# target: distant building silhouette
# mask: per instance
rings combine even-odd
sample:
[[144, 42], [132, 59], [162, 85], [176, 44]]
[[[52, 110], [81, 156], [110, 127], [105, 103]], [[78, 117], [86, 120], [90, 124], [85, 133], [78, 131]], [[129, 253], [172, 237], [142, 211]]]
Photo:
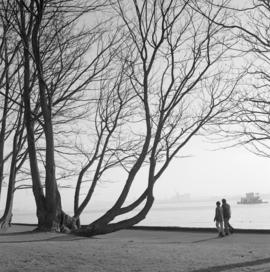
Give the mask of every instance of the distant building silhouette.
[[249, 192], [251, 193], [246, 193], [246, 197], [242, 197], [240, 201], [236, 203], [239, 204], [254, 204], [269, 203], [267, 202], [262, 200], [257, 192], [256, 194], [253, 192]]

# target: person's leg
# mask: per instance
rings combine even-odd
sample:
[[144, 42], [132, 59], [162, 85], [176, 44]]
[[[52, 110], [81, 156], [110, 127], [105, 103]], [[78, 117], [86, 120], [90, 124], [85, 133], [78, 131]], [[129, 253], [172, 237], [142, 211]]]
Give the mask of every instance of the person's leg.
[[233, 233], [234, 229], [230, 224], [229, 222], [230, 218], [228, 220], [228, 226], [230, 233]]
[[218, 235], [219, 237], [223, 237], [224, 236], [223, 223], [218, 221], [216, 221], [216, 227], [218, 231]]
[[218, 232], [219, 234], [220, 232], [220, 230], [219, 223], [220, 222], [216, 221], [216, 228]]
[[230, 232], [229, 231], [229, 219], [228, 218], [224, 218], [224, 223], [225, 233], [227, 236]]
[[221, 221], [220, 224], [220, 232], [222, 236], [225, 236], [223, 224], [223, 221]]

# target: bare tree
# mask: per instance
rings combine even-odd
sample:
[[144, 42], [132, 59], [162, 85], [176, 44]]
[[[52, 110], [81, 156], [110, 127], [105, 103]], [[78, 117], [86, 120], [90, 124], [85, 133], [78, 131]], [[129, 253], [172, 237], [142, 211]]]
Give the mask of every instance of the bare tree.
[[[2, 40], [0, 52], [1, 64], [0, 86], [1, 100], [1, 114], [0, 149], [0, 192], [2, 191], [2, 187], [7, 184], [8, 189], [7, 190], [6, 203], [3, 214], [0, 220], [0, 226], [5, 229], [10, 223], [12, 215], [12, 206], [15, 187], [15, 181], [17, 172], [25, 159], [25, 157], [20, 154], [23, 148], [23, 143], [25, 139], [24, 130], [22, 123], [22, 116], [23, 112], [22, 105], [20, 87], [20, 74], [19, 72], [22, 66], [21, 58], [19, 58], [20, 50], [20, 42], [12, 30], [14, 19], [9, 11], [7, 1], [1, 1], [0, 17], [2, 36]], [[10, 6], [14, 6], [13, 2]], [[3, 199], [3, 194], [0, 195]]]
[[243, 20], [248, 23], [239, 25], [240, 37], [243, 39], [244, 49], [246, 53], [247, 65], [246, 71], [247, 75], [245, 79], [245, 86], [239, 94], [239, 98], [233, 120], [236, 127], [234, 131], [240, 143], [244, 143], [249, 150], [259, 155], [269, 157], [270, 153], [270, 148], [269, 141], [270, 137], [269, 132], [269, 104], [269, 93], [268, 89], [269, 83], [269, 68], [270, 60], [269, 56], [270, 48], [269, 29], [269, 23], [270, 5], [269, 1], [259, 1], [254, 1], [254, 5], [252, 11], [246, 11]]
[[[125, 82], [128, 82], [132, 98], [129, 102], [134, 107], [133, 115], [123, 124], [122, 131], [127, 139], [131, 139], [136, 145], [136, 149], [125, 149], [128, 160], [122, 167], [126, 174], [123, 188], [113, 206], [102, 216], [90, 224], [87, 228], [78, 230], [79, 234], [90, 235], [107, 233], [131, 226], [143, 220], [152, 206], [154, 200], [153, 189], [156, 182], [167, 168], [170, 163], [181, 151], [191, 138], [195, 136], [215, 117], [229, 109], [230, 99], [236, 86], [226, 67], [227, 63], [227, 52], [231, 45], [229, 41], [229, 34], [221, 27], [215, 24], [188, 5], [187, 1], [136, 1], [126, 4], [122, 1], [118, 1], [114, 8], [124, 26], [124, 39], [121, 48], [122, 53], [117, 56], [128, 65], [125, 70]], [[127, 206], [126, 200], [139, 172], [143, 166], [147, 169], [147, 180], [145, 189], [139, 197]], [[210, 5], [208, 9], [208, 16], [225, 22], [226, 18], [220, 8], [214, 8]], [[138, 207], [141, 208], [128, 218], [128, 213]], [[118, 219], [118, 217], [126, 214], [127, 219]]]
[[[123, 186], [116, 201], [106, 213], [85, 228], [77, 230], [77, 234], [90, 235], [107, 233], [131, 226], [143, 220], [152, 206], [154, 199], [153, 191], [154, 186], [171, 162], [188, 142], [210, 124], [214, 118], [229, 111], [236, 84], [235, 80], [229, 72], [230, 68], [229, 50], [235, 44], [230, 39], [230, 31], [223, 27], [228, 17], [221, 7], [208, 3], [204, 7], [207, 12], [207, 16], [196, 10], [197, 6], [188, 1], [134, 1], [127, 3], [120, 1], [110, 2], [108, 20], [100, 23], [96, 23], [88, 29], [83, 29], [80, 20], [90, 12], [107, 7], [109, 1], [83, 1], [74, 5], [69, 1], [17, 0], [14, 6], [9, 6], [14, 20], [12, 28], [21, 43], [20, 52], [23, 74], [22, 87], [23, 109], [16, 111], [24, 114], [24, 122], [27, 138], [27, 151], [19, 156], [23, 160], [28, 153], [33, 192], [37, 206], [38, 230], [63, 230], [80, 226], [79, 220], [80, 216], [92, 198], [98, 183], [107, 175], [112, 167], [117, 167], [124, 177]], [[71, 217], [65, 213], [62, 206], [56, 169], [66, 169], [60, 165], [63, 160], [75, 165], [74, 157], [80, 154], [85, 159], [77, 178], [74, 199], [74, 215]], [[148, 171], [144, 189], [139, 197], [128, 204], [128, 197], [142, 167]], [[23, 132], [22, 125], [18, 119], [13, 140], [14, 144], [18, 142]], [[79, 132], [68, 130], [77, 126], [86, 129], [87, 142]], [[64, 139], [67, 134], [76, 143], [73, 145]], [[12, 155], [18, 158], [18, 152], [14, 149]], [[89, 180], [87, 187], [81, 188]], [[132, 210], [136, 214], [129, 215]]]
[[[212, 20], [215, 24], [231, 30], [233, 34], [240, 42], [233, 50], [241, 56], [237, 58], [241, 65], [238, 70], [243, 76], [239, 84], [239, 88], [232, 104], [231, 112], [222, 116], [215, 123], [220, 125], [215, 129], [215, 132], [220, 133], [222, 137], [221, 140], [227, 139], [225, 144], [235, 145], [239, 144], [243, 145], [249, 150], [257, 155], [269, 157], [270, 153], [269, 136], [269, 93], [268, 88], [270, 79], [268, 70], [270, 62], [269, 53], [270, 52], [269, 27], [270, 1], [258, 0], [250, 4], [245, 4], [240, 7], [236, 7], [233, 2], [225, 8], [234, 12], [234, 19], [225, 24]], [[201, 12], [206, 16], [204, 12], [200, 9]]]
[[[97, 49], [97, 54], [85, 65], [82, 60], [97, 36], [103, 35], [97, 29], [93, 28], [89, 31], [80, 31], [74, 34], [75, 23], [78, 19], [91, 9], [95, 9], [103, 4], [97, 5], [94, 0], [91, 4], [71, 5], [70, 1], [31, 1], [27, 3], [18, 0], [14, 13], [18, 12], [17, 23], [14, 28], [20, 36], [23, 45], [24, 79], [23, 97], [24, 101], [25, 124], [27, 132], [28, 148], [33, 186], [33, 191], [37, 206], [38, 228], [43, 229], [58, 230], [63, 222], [63, 213], [61, 205], [61, 199], [56, 180], [55, 165], [55, 156], [53, 122], [53, 117], [57, 121], [57, 117], [63, 117], [63, 112], [68, 110], [71, 104], [78, 100], [78, 96], [87, 86], [107, 65], [110, 59], [103, 60], [103, 56], [114, 40], [110, 41], [108, 45]], [[40, 141], [44, 147], [44, 154], [38, 152], [40, 148], [35, 133], [35, 128], [38, 123], [41, 127], [44, 134]], [[39, 153], [45, 168], [45, 178], [43, 183], [40, 172], [41, 166], [38, 159]]]
[[[37, 213], [40, 229], [59, 229], [60, 221], [63, 225], [63, 213], [61, 207], [60, 196], [56, 182], [54, 159], [54, 140], [53, 125], [63, 124], [81, 117], [83, 112], [78, 109], [82, 108], [81, 97], [87, 86], [107, 65], [111, 61], [111, 57], [104, 58], [105, 53], [114, 41], [114, 37], [106, 44], [96, 43], [104, 33], [100, 23], [85, 29], [79, 21], [86, 13], [106, 6], [106, 1], [81, 1], [75, 5], [68, 1], [16, 1], [12, 2], [2, 0], [1, 5], [1, 17], [3, 36], [1, 47], [1, 57], [3, 69], [1, 76], [1, 95], [3, 99], [3, 117], [1, 121], [1, 142], [0, 146], [1, 164], [1, 189], [5, 161], [9, 158], [11, 159], [11, 166], [9, 173], [8, 193], [5, 211], [1, 220], [2, 226], [6, 226], [11, 214], [16, 175], [22, 166], [29, 152], [31, 172], [28, 171], [28, 165], [21, 173], [27, 177], [23, 181], [29, 180], [29, 174], [31, 173], [33, 186], [26, 184], [18, 185], [17, 188], [33, 188], [37, 206]], [[21, 124], [21, 117], [23, 113], [27, 134], [28, 148], [25, 147], [26, 136], [22, 136], [24, 130]], [[11, 144], [11, 149], [4, 159], [4, 147]], [[6, 141], [8, 136], [13, 137], [13, 144]], [[9, 36], [13, 36], [12, 46], [6, 47], [11, 40]], [[89, 55], [89, 50], [94, 48], [95, 54]], [[43, 166], [45, 170], [45, 179], [43, 182]], [[76, 32], [77, 24], [82, 29]], [[88, 62], [83, 60], [88, 53]], [[11, 117], [7, 122], [8, 112]], [[57, 222], [53, 224], [54, 216]], [[74, 110], [74, 115], [69, 113]], [[19, 98], [23, 97], [23, 103]], [[16, 82], [15, 87], [12, 82]], [[11, 110], [16, 113], [11, 114]]]

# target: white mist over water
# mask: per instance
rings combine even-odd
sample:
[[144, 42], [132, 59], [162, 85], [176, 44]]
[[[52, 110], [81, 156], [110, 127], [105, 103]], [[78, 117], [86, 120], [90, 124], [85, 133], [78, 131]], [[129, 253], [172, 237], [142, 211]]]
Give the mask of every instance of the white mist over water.
[[[214, 219], [215, 205], [215, 201], [211, 200], [205, 201], [193, 201], [171, 202], [156, 202], [144, 221], [139, 223], [139, 225], [148, 226], [165, 226], [188, 227], [215, 227]], [[236, 204], [235, 200], [228, 201], [231, 206], [232, 214], [231, 223], [235, 228], [252, 229], [270, 229], [270, 218], [269, 214], [270, 208], [270, 199], [263, 199], [269, 202], [264, 204], [244, 205]], [[13, 222], [16, 223], [36, 223], [37, 221], [34, 212], [14, 211]], [[82, 224], [89, 224], [93, 220], [104, 213], [106, 211], [103, 207], [99, 209], [90, 210], [83, 214], [81, 218]], [[135, 214], [134, 211], [129, 215]], [[120, 219], [126, 218], [125, 216]]]
[[[173, 204], [167, 204], [163, 203], [158, 205], [150, 212], [148, 216], [141, 224], [148, 226], [152, 225], [163, 226], [197, 227], [214, 227], [215, 225], [214, 220], [213, 222], [215, 211], [215, 201], [205, 201], [203, 202], [189, 202]], [[268, 216], [270, 208], [270, 203], [249, 205], [240, 205], [235, 202], [229, 202], [231, 206], [232, 216], [230, 222], [235, 228], [252, 229], [270, 229], [270, 217]]]

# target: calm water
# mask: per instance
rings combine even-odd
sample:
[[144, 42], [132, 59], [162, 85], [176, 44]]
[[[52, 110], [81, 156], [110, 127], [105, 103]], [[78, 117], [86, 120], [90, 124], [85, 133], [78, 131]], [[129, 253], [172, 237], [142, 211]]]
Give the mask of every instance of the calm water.
[[[214, 219], [215, 201], [186, 201], [188, 202], [156, 203], [145, 219], [138, 225], [153, 226], [169, 226], [192, 227], [214, 227], [213, 217]], [[246, 205], [240, 205], [236, 204], [236, 201], [230, 201], [232, 212], [231, 224], [237, 228], [266, 229], [270, 229], [270, 201], [266, 199], [269, 203], [264, 204]], [[13, 222], [20, 223], [36, 223], [34, 212], [21, 212], [15, 211], [13, 217]], [[103, 214], [104, 210], [102, 209], [97, 209], [83, 214], [81, 219], [83, 224], [89, 223], [99, 216]]]
[[[148, 216], [142, 224], [145, 225], [173, 226], [190, 227], [214, 227], [214, 221], [215, 203], [211, 201], [212, 202], [190, 202], [173, 204], [164, 204], [156, 205], [156, 208], [151, 211]], [[232, 213], [231, 223], [235, 228], [270, 229], [270, 203], [250, 205], [240, 205], [235, 202], [230, 202]]]

